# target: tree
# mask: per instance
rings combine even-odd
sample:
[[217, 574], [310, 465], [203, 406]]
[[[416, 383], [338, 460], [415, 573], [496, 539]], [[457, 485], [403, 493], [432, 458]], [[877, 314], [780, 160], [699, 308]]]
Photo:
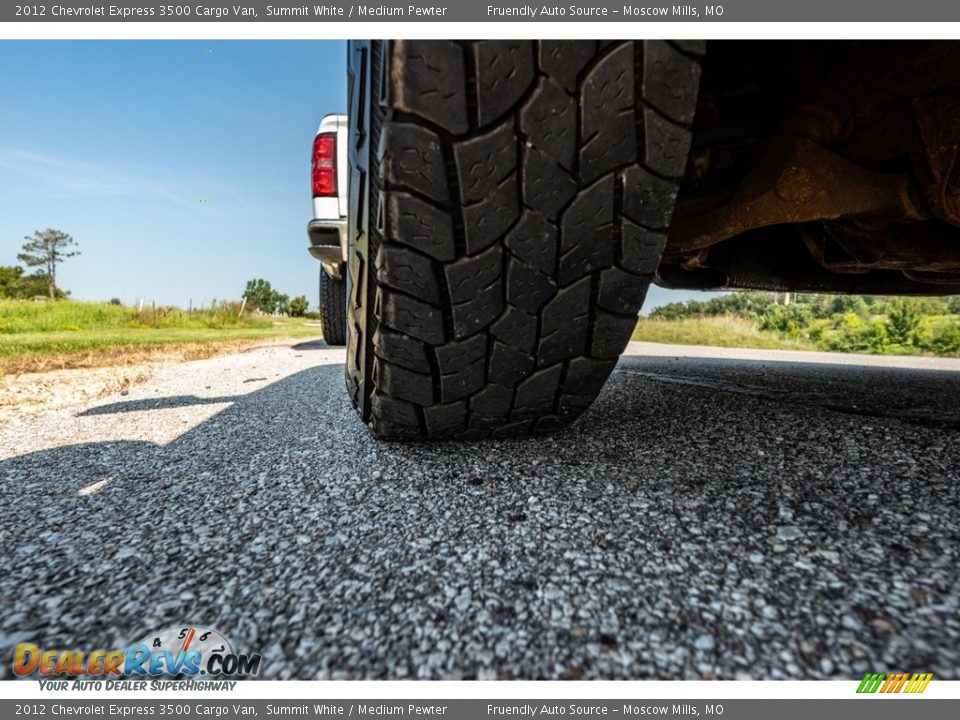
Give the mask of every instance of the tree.
[[22, 282], [23, 268], [19, 266], [0, 266], [0, 298], [12, 298], [19, 297], [19, 290]]
[[309, 301], [305, 296], [301, 295], [290, 300], [287, 306], [287, 312], [294, 317], [302, 317], [307, 311], [309, 307]]
[[771, 305], [759, 319], [758, 326], [760, 330], [771, 330], [783, 333], [793, 338], [799, 338], [814, 317], [806, 304], [798, 303], [792, 303], [788, 305]]
[[[0, 298], [6, 298], [29, 299], [48, 294], [48, 279], [44, 273], [35, 273], [31, 275], [24, 275], [24, 269], [19, 266], [0, 266]], [[69, 294], [56, 287], [55, 292], [56, 299], [63, 299]]]
[[257, 278], [247, 282], [245, 290], [242, 297], [251, 305], [262, 312], [270, 314], [275, 312], [277, 304], [277, 294], [273, 289], [269, 282], [261, 278]]
[[864, 318], [869, 315], [869, 309], [866, 301], [863, 296], [849, 295], [838, 295], [830, 299], [830, 313], [833, 315], [843, 315], [853, 313]]
[[922, 313], [921, 303], [916, 298], [893, 298], [887, 304], [887, 327], [890, 338], [894, 343], [905, 344], [910, 342], [914, 333], [920, 324]]
[[309, 302], [305, 296], [299, 296], [292, 299], [286, 294], [281, 293], [273, 288], [269, 282], [261, 278], [257, 278], [247, 282], [245, 290], [242, 297], [246, 299], [247, 304], [267, 314], [283, 313], [293, 316], [303, 316], [309, 308]]
[[960, 322], [942, 322], [936, 326], [932, 335], [930, 346], [938, 355], [955, 355], [960, 354]]
[[[17, 297], [25, 299], [32, 299], [49, 293], [49, 286], [50, 282], [45, 273], [39, 272], [23, 277], [18, 289]], [[69, 295], [69, 291], [64, 291], [58, 287], [54, 287], [54, 298], [58, 300], [64, 299]]]
[[77, 250], [68, 250], [76, 244], [73, 238], [68, 234], [58, 230], [48, 228], [43, 231], [35, 231], [32, 236], [25, 236], [26, 243], [22, 246], [22, 252], [17, 255], [18, 259], [29, 267], [38, 267], [43, 269], [37, 275], [42, 275], [46, 281], [49, 297], [54, 300], [57, 296], [56, 275], [57, 265], [69, 258], [81, 253]]

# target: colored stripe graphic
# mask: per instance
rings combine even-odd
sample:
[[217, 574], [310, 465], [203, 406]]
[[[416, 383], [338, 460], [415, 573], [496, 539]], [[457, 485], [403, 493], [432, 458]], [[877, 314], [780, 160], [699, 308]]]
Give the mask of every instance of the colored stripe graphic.
[[872, 693], [876, 692], [884, 678], [883, 673], [867, 673], [864, 677], [860, 685], [857, 689], [856, 693]]
[[933, 673], [924, 673], [920, 674], [915, 674], [911, 681], [910, 685], [908, 687], [904, 692], [915, 693], [923, 693], [933, 676]]
[[880, 693], [884, 694], [907, 693], [914, 694], [923, 693], [933, 676], [933, 673], [893, 673], [886, 675], [882, 673], [866, 673], [856, 691], [858, 693]]
[[902, 673], [892, 673], [888, 674], [885, 681], [880, 689], [880, 693], [890, 693], [895, 692], [898, 685], [902, 677]]

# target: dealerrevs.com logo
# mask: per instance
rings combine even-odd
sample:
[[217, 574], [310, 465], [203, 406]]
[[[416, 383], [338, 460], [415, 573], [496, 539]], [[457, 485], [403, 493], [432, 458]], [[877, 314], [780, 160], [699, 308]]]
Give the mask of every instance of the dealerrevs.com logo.
[[20, 643], [14, 650], [13, 669], [17, 676], [24, 677], [35, 673], [49, 677], [183, 677], [210, 676], [221, 677], [256, 676], [260, 671], [261, 654], [236, 654], [226, 638], [214, 629], [196, 626], [177, 626], [152, 633], [123, 650], [42, 649], [33, 643]]

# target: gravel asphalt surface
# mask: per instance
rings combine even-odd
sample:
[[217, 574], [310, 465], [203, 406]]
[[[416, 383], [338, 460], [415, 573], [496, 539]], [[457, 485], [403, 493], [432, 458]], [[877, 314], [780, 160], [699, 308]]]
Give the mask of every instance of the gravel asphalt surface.
[[266, 678], [855, 678], [868, 671], [932, 671], [940, 679], [960, 677], [960, 362], [632, 345], [594, 407], [569, 431], [530, 441], [404, 445], [375, 443], [350, 409], [343, 384], [343, 352], [316, 342], [272, 347], [163, 368], [124, 395], [15, 420], [0, 429], [0, 677], [9, 677], [12, 648], [18, 641], [63, 648], [122, 648], [153, 630], [184, 622], [216, 627], [241, 650], [261, 652]]

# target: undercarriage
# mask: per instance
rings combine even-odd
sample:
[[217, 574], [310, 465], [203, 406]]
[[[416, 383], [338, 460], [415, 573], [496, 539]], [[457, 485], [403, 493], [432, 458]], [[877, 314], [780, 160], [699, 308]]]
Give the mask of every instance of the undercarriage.
[[933, 295], [960, 293], [960, 42], [713, 42], [706, 54], [689, 160], [656, 282], [666, 287], [698, 289], [737, 288], [878, 294]]

